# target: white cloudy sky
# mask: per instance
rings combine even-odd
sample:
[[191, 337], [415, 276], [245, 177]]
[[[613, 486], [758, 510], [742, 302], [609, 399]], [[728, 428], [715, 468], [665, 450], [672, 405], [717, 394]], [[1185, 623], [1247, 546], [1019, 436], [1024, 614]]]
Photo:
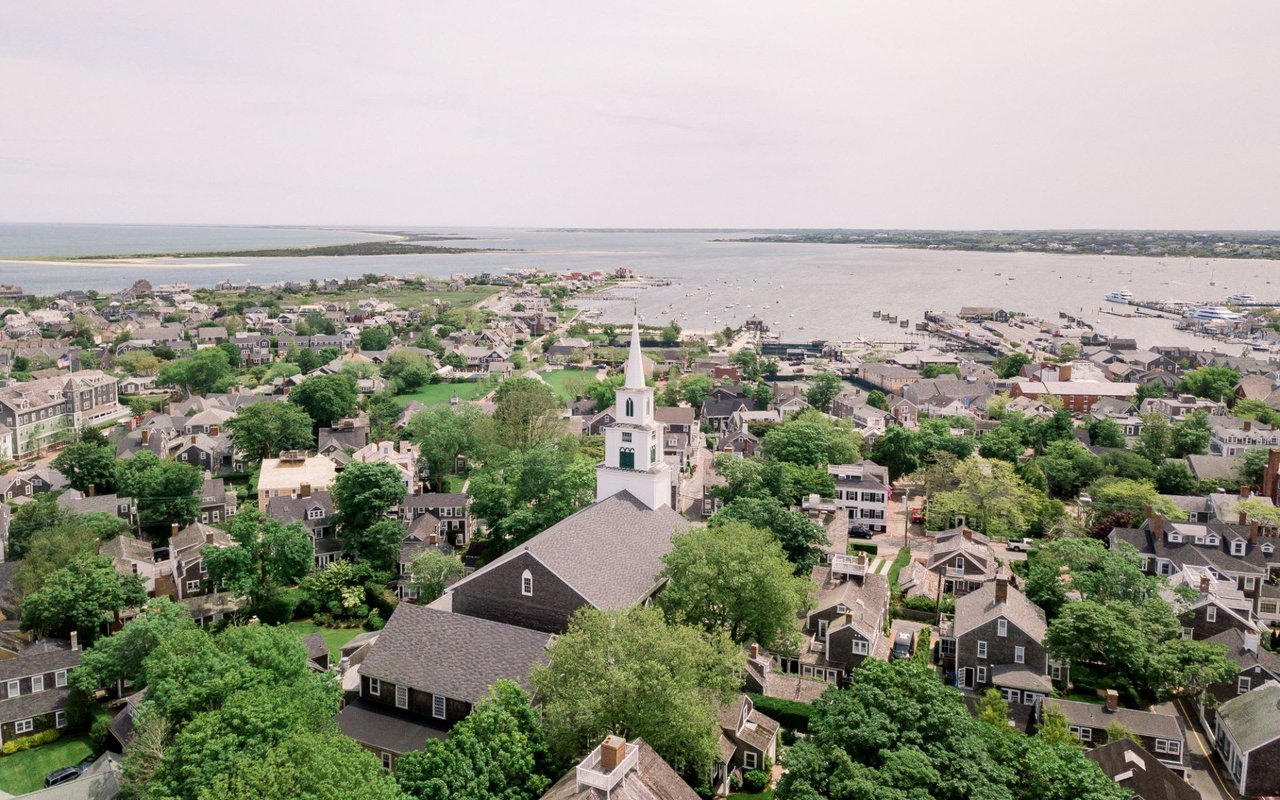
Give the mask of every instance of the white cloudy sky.
[[462, 2], [39, 2], [0, 4], [0, 221], [43, 221], [612, 226], [1079, 227], [1280, 228], [1280, 1], [1182, 0], [863, 2]]

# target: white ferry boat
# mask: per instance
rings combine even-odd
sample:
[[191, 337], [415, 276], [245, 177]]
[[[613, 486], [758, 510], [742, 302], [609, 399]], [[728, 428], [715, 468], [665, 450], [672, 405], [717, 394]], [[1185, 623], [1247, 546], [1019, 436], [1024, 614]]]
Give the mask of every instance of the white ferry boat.
[[1132, 300], [1133, 296], [1132, 293], [1127, 290], [1120, 290], [1116, 291], [1112, 291], [1105, 296], [1105, 300], [1109, 302], [1128, 304]]
[[1192, 309], [1187, 312], [1185, 316], [1194, 319], [1208, 321], [1236, 321], [1242, 319], [1242, 315], [1238, 314], [1223, 306], [1200, 306]]
[[1236, 293], [1227, 298], [1227, 303], [1250, 305], [1255, 303], [1256, 301], [1255, 297], [1251, 294], [1245, 293]]

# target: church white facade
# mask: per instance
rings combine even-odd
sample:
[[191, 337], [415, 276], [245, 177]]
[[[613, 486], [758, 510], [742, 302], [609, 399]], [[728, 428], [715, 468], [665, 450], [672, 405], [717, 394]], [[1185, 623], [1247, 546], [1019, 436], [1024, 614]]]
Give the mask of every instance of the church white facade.
[[654, 390], [646, 386], [637, 320], [634, 321], [623, 386], [616, 390], [616, 422], [605, 429], [605, 460], [597, 466], [597, 502], [626, 490], [651, 509], [671, 505], [671, 467], [662, 458], [663, 425], [654, 419]]

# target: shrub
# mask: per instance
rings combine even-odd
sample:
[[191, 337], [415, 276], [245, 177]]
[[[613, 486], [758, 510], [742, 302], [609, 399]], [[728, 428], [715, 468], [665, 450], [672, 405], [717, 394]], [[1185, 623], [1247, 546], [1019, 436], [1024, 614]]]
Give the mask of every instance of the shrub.
[[778, 722], [783, 728], [799, 732], [807, 732], [812, 709], [809, 704], [785, 699], [770, 697], [754, 693], [749, 694], [757, 710]]
[[365, 631], [378, 631], [382, 629], [386, 623], [384, 619], [377, 610], [369, 612], [364, 624]]
[[293, 620], [297, 607], [297, 593], [282, 592], [262, 602], [253, 612], [263, 624], [273, 625], [287, 624]]
[[766, 788], [770, 780], [770, 774], [762, 769], [754, 769], [745, 772], [742, 779], [742, 785], [744, 790], [751, 792], [759, 792]]
[[905, 608], [917, 611], [932, 612], [937, 612], [937, 605], [931, 598], [921, 595], [913, 595], [902, 599], [901, 604]]
[[109, 730], [109, 726], [112, 720], [107, 716], [96, 718], [90, 728], [89, 737], [92, 745], [95, 751], [100, 751], [106, 747]]
[[56, 729], [50, 729], [32, 735], [6, 741], [0, 750], [6, 755], [25, 750], [55, 741], [60, 738], [60, 731]]
[[865, 552], [874, 558], [878, 553], [878, 544], [874, 543], [856, 542], [851, 544], [850, 542], [849, 549], [854, 552]]

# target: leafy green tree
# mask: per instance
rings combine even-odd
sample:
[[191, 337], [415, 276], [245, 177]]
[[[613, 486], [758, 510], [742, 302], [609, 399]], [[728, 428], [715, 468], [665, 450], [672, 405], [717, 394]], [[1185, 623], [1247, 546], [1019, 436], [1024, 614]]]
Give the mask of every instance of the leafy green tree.
[[1145, 400], [1153, 398], [1165, 397], [1167, 393], [1166, 387], [1161, 382], [1150, 382], [1141, 384], [1136, 388], [1134, 399], [1134, 403], [1140, 407]]
[[921, 453], [919, 443], [914, 432], [902, 426], [892, 425], [874, 441], [871, 453], [872, 460], [888, 469], [891, 481], [895, 481], [903, 475], [915, 472], [921, 465]]
[[92, 695], [96, 690], [122, 686], [126, 684], [139, 688], [145, 683], [144, 660], [159, 644], [180, 631], [195, 627], [188, 608], [166, 597], [160, 597], [149, 601], [138, 616], [131, 620], [117, 633], [99, 640], [85, 650], [80, 665], [72, 671], [69, 677], [71, 683], [87, 695]]
[[724, 631], [738, 644], [757, 642], [770, 651], [795, 652], [799, 638], [794, 621], [808, 600], [809, 578], [797, 576], [777, 540], [768, 532], [741, 522], [730, 522], [711, 528], [700, 528], [677, 534], [673, 540], [672, 550], [664, 556], [661, 577], [669, 582], [659, 597], [658, 604], [671, 620], [700, 627], [709, 632]]
[[1160, 698], [1176, 697], [1193, 698], [1200, 696], [1213, 683], [1226, 683], [1233, 680], [1239, 667], [1227, 657], [1225, 647], [1216, 643], [1175, 638], [1163, 641], [1156, 645], [1150, 656], [1148, 666], [1148, 682]]
[[1003, 379], [1008, 379], [1016, 377], [1020, 374], [1023, 367], [1030, 363], [1031, 360], [1029, 356], [1021, 352], [1015, 352], [1003, 356], [995, 362], [994, 369], [998, 376]]
[[355, 410], [358, 396], [355, 378], [343, 372], [334, 374], [314, 375], [305, 379], [289, 393], [288, 400], [301, 407], [311, 418], [316, 427], [329, 427], [336, 421], [350, 416]]
[[24, 596], [40, 589], [51, 574], [65, 567], [78, 557], [95, 554], [99, 541], [94, 532], [79, 518], [75, 518], [38, 531], [32, 536], [14, 577], [14, 583], [19, 591]]
[[1010, 462], [1016, 462], [1026, 450], [1026, 445], [1021, 435], [1012, 427], [1001, 425], [985, 434], [981, 439], [979, 447], [979, 453], [983, 458], [992, 459], [999, 459]]
[[1208, 366], [1185, 372], [1175, 389], [1180, 393], [1188, 393], [1200, 397], [1224, 402], [1233, 395], [1235, 386], [1239, 383], [1240, 376], [1237, 371], [1225, 367]]
[[203, 473], [193, 465], [162, 459], [150, 451], [142, 451], [121, 462], [117, 477], [117, 486], [121, 494], [136, 498], [140, 522], [145, 526], [167, 527], [171, 524], [187, 525], [198, 516], [200, 507], [198, 494], [204, 483]]
[[548, 445], [565, 433], [565, 424], [560, 415], [560, 404], [551, 387], [541, 381], [525, 377], [515, 377], [500, 384], [494, 395], [495, 410], [491, 420], [493, 424], [492, 446], [498, 454], [514, 450], [528, 450]]
[[829, 442], [827, 433], [823, 426], [815, 422], [793, 421], [776, 427], [769, 431], [763, 439], [764, 453], [768, 458], [807, 466], [825, 466], [828, 462], [828, 452]]
[[499, 550], [511, 549], [595, 500], [595, 464], [591, 461], [559, 448], [541, 447], [525, 451], [513, 451], [497, 464], [488, 464], [472, 473], [469, 490], [473, 514], [487, 521]]
[[987, 690], [977, 702], [977, 718], [986, 723], [1001, 728], [1007, 727], [1009, 707], [999, 689], [992, 688]]
[[888, 411], [888, 406], [887, 397], [883, 391], [877, 390], [873, 390], [868, 393], [866, 404], [872, 407]]
[[429, 603], [443, 595], [445, 588], [465, 574], [465, 569], [457, 557], [433, 549], [424, 552], [415, 557], [410, 564], [408, 576], [409, 584], [417, 590], [417, 600], [421, 603]]
[[1126, 440], [1123, 428], [1113, 420], [1105, 417], [1095, 419], [1089, 424], [1088, 429], [1091, 443], [1096, 447], [1117, 448], [1125, 448]]
[[306, 576], [299, 587], [317, 609], [339, 619], [364, 619], [370, 614], [367, 602], [370, 592], [382, 592], [386, 575], [378, 573], [367, 561], [354, 561], [341, 558]]
[[1280, 412], [1268, 405], [1265, 401], [1257, 399], [1243, 399], [1236, 402], [1232, 409], [1232, 415], [1241, 418], [1254, 420], [1275, 426], [1280, 424]]
[[925, 365], [921, 371], [922, 376], [926, 379], [933, 379], [945, 375], [949, 375], [959, 377], [960, 373], [959, 367], [954, 364], [942, 364], [933, 363]]
[[710, 376], [698, 374], [690, 374], [681, 379], [679, 389], [681, 398], [691, 406], [699, 409], [709, 396], [713, 386]]
[[83, 555], [74, 559], [65, 567], [50, 574], [39, 590], [27, 596], [22, 602], [22, 629], [65, 638], [73, 631], [77, 631], [86, 643], [92, 642], [104, 624], [124, 609], [139, 606], [146, 602], [146, 594], [142, 577], [137, 575], [122, 575], [117, 572], [110, 557]]
[[303, 408], [289, 403], [266, 402], [253, 404], [239, 410], [237, 414], [225, 424], [236, 448], [250, 461], [257, 462], [267, 458], [276, 458], [282, 450], [307, 450], [313, 447], [314, 439], [311, 419]]
[[775, 793], [779, 800], [902, 798], [1012, 800], [1011, 787], [1018, 783], [1017, 764], [995, 759], [986, 745], [992, 738], [991, 728], [970, 715], [957, 691], [942, 684], [931, 670], [907, 659], [889, 663], [869, 658], [853, 673], [848, 689], [829, 689], [813, 707], [808, 735], [793, 746], [786, 756], [785, 771]]
[[741, 496], [725, 505], [708, 522], [712, 528], [737, 522], [771, 532], [798, 574], [806, 575], [823, 557], [823, 547], [829, 543], [824, 529], [799, 512], [792, 511], [771, 495], [764, 494], [759, 496]]
[[1043, 455], [1039, 456], [1037, 462], [1045, 474], [1050, 491], [1053, 496], [1061, 498], [1073, 498], [1087, 485], [1101, 477], [1104, 472], [1104, 464], [1100, 458], [1081, 445], [1073, 441], [1054, 441], [1047, 446]]
[[421, 353], [410, 350], [398, 350], [391, 353], [381, 368], [382, 377], [394, 382], [402, 392], [410, 392], [428, 383], [435, 372], [427, 360]]
[[766, 382], [762, 380], [756, 384], [755, 388], [751, 393], [751, 397], [758, 409], [767, 409], [773, 401], [773, 391], [771, 386]]
[[1074, 422], [1070, 413], [1063, 409], [1058, 409], [1051, 418], [1037, 420], [1030, 425], [1031, 435], [1037, 450], [1043, 452], [1049, 444], [1055, 441], [1067, 441], [1074, 440]]
[[660, 334], [663, 345], [670, 347], [679, 344], [681, 335], [681, 327], [674, 321], [672, 321], [662, 329]]
[[157, 384], [164, 386], [176, 386], [191, 394], [203, 395], [221, 388], [233, 377], [233, 369], [225, 352], [217, 348], [207, 348], [196, 351], [188, 357], [170, 362], [160, 367], [157, 376]]
[[240, 756], [233, 768], [216, 776], [200, 798], [227, 800], [256, 800], [267, 797], [283, 800], [308, 800], [324, 798], [334, 800], [404, 800], [393, 777], [384, 770], [374, 754], [341, 733], [300, 730], [290, 734], [273, 746], [262, 756]]
[[395, 466], [386, 462], [375, 463], [353, 462], [346, 467], [335, 480], [331, 490], [337, 513], [337, 523], [340, 533], [345, 537], [361, 532], [384, 518], [387, 512], [399, 505], [407, 493], [401, 474]]
[[418, 800], [536, 800], [544, 794], [558, 773], [556, 760], [546, 740], [538, 715], [526, 693], [514, 682], [502, 680], [490, 689], [489, 697], [481, 703], [443, 739], [429, 740], [423, 750], [408, 753], [397, 762], [396, 779], [403, 792]]
[[1028, 512], [1041, 503], [1037, 493], [1022, 482], [1011, 464], [1003, 461], [988, 461], [975, 456], [957, 463], [955, 469], [956, 489], [931, 496], [927, 511], [927, 524], [930, 529], [939, 529], [949, 526], [957, 515], [963, 515], [970, 527], [991, 536], [1006, 537], [1026, 532], [1032, 518]]
[[1252, 448], [1244, 452], [1237, 470], [1236, 480], [1241, 484], [1256, 487], [1260, 487], [1269, 456], [1269, 451], [1265, 448]]
[[353, 557], [366, 562], [386, 575], [395, 572], [399, 551], [399, 546], [403, 542], [406, 532], [404, 524], [396, 519], [382, 519], [365, 528], [355, 530], [351, 533], [344, 535], [344, 543], [347, 550]]
[[1088, 492], [1092, 499], [1092, 514], [1096, 520], [1104, 518], [1116, 512], [1122, 512], [1134, 519], [1143, 519], [1147, 507], [1169, 518], [1181, 520], [1186, 518], [1186, 514], [1166, 498], [1162, 497], [1151, 483], [1126, 479], [1112, 478], [1104, 478], [1089, 487]]
[[275, 596], [282, 587], [296, 583], [309, 571], [313, 562], [313, 548], [310, 535], [298, 522], [288, 523], [249, 512], [234, 515], [227, 527], [236, 544], [231, 547], [205, 547], [202, 552], [210, 583], [215, 586], [223, 587], [234, 595], [247, 598], [252, 607], [259, 607], [267, 600]]
[[550, 647], [548, 664], [536, 666], [531, 678], [542, 709], [546, 735], [554, 751], [567, 760], [586, 752], [611, 732], [628, 738], [641, 737], [677, 771], [696, 776], [701, 784], [708, 785], [719, 756], [718, 710], [739, 692], [744, 656], [724, 633], [711, 638], [691, 626], [668, 625], [658, 609], [639, 607], [624, 611], [603, 612], [585, 607], [573, 616], [568, 630]]
[[1108, 471], [1113, 477], [1154, 484], [1157, 466], [1139, 454], [1129, 450], [1111, 450], [1106, 452], [1101, 456]]
[[1187, 464], [1183, 461], [1166, 461], [1157, 468], [1155, 481], [1157, 489], [1163, 495], [1194, 495], [1199, 493], [1199, 482], [1191, 472]]
[[480, 415], [479, 409], [471, 405], [450, 406], [438, 405], [417, 412], [410, 420], [405, 433], [419, 445], [422, 458], [426, 461], [430, 478], [438, 490], [444, 490], [444, 477], [453, 471], [457, 456], [474, 452], [476, 421]]
[[70, 487], [88, 493], [90, 487], [95, 487], [96, 491], [104, 494], [114, 492], [116, 487], [117, 462], [113, 447], [96, 445], [85, 442], [79, 442], [68, 445], [53, 461], [51, 466], [67, 477]]
[[1206, 411], [1200, 410], [1191, 413], [1172, 426], [1172, 456], [1179, 457], [1192, 454], [1204, 454], [1208, 453], [1212, 432], [1209, 421], [1209, 416]]
[[1045, 638], [1046, 647], [1054, 658], [1098, 664], [1133, 686], [1143, 686], [1148, 678], [1148, 661], [1158, 642], [1179, 638], [1181, 627], [1168, 604], [1157, 598], [1150, 598], [1139, 604], [1122, 601], [1100, 602], [1088, 599], [1066, 603], [1049, 626]]
[[806, 399], [811, 406], [825, 412], [830, 410], [831, 404], [842, 388], [843, 382], [839, 376], [832, 373], [821, 373], [814, 378], [806, 394]]
[[16, 561], [23, 559], [34, 536], [39, 531], [71, 521], [74, 517], [74, 513], [58, 506], [54, 493], [43, 493], [35, 496], [33, 500], [19, 506], [11, 515], [8, 540], [8, 561]]
[[974, 422], [967, 418], [949, 417], [947, 418], [928, 418], [920, 422], [917, 443], [922, 460], [930, 458], [937, 452], [948, 452], [960, 459], [968, 458], [975, 449], [974, 438], [970, 435], [954, 435], [952, 429], [964, 429], [972, 432]]
[[1067, 591], [1074, 591], [1081, 597], [1104, 603], [1113, 600], [1140, 601], [1157, 590], [1157, 580], [1143, 573], [1141, 557], [1133, 547], [1126, 545], [1114, 550], [1099, 540], [1080, 537], [1066, 537], [1043, 542], [1028, 561], [1027, 597], [1044, 609], [1049, 618], [1055, 617], [1068, 600]]
[[371, 328], [365, 328], [360, 332], [359, 341], [361, 350], [376, 351], [380, 351], [385, 350], [389, 347], [391, 339], [391, 333], [384, 327], [375, 327]]

